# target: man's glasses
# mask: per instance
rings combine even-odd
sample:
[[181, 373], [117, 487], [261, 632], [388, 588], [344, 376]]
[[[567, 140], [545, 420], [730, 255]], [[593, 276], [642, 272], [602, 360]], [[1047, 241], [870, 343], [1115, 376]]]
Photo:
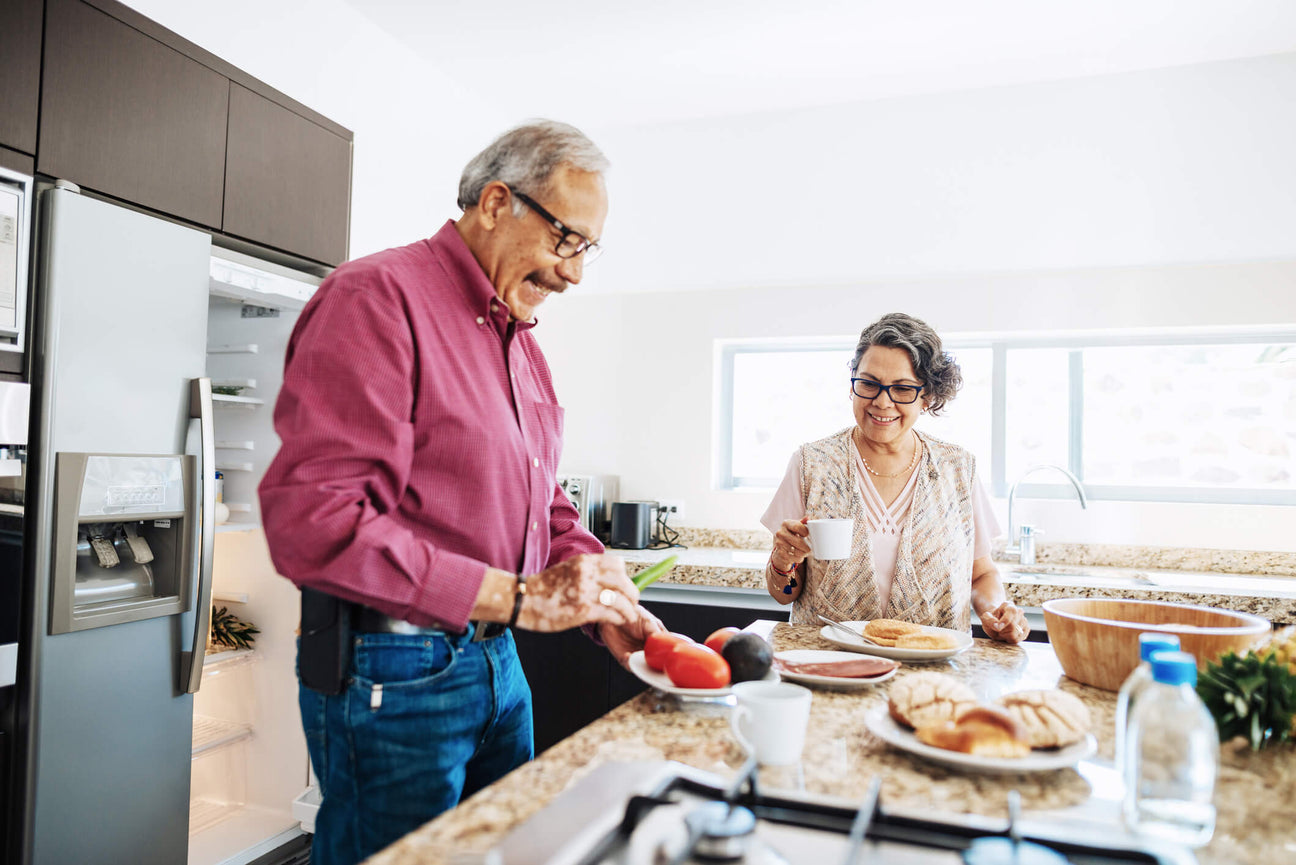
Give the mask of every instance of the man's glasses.
[[853, 394], [865, 399], [874, 399], [885, 391], [892, 402], [899, 404], [912, 404], [917, 400], [924, 386], [919, 386], [896, 384], [888, 386], [867, 378], [851, 378]]
[[560, 233], [561, 237], [555, 247], [555, 252], [560, 258], [569, 259], [584, 254], [584, 264], [590, 264], [601, 255], [603, 248], [596, 242], [591, 241], [581, 233], [570, 228], [527, 195], [509, 186], [512, 194], [548, 222]]

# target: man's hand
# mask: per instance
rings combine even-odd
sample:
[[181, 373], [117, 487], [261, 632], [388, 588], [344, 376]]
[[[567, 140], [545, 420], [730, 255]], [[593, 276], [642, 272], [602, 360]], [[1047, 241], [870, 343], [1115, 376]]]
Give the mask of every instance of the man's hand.
[[637, 617], [631, 621], [621, 625], [605, 623], [599, 625], [599, 635], [609, 651], [622, 667], [628, 667], [628, 660], [631, 654], [642, 649], [647, 636], [654, 632], [667, 630], [662, 622], [642, 606], [636, 606]]
[[525, 597], [518, 620], [518, 626], [529, 631], [555, 632], [590, 623], [606, 623], [617, 626], [632, 625], [640, 620], [639, 592], [626, 574], [624, 562], [619, 556], [606, 554], [584, 554], [561, 562], [528, 578]]
[[1019, 643], [1029, 635], [1030, 629], [1024, 613], [1020, 608], [1008, 601], [1004, 601], [992, 610], [982, 613], [980, 617], [987, 635], [993, 639], [1011, 643]]

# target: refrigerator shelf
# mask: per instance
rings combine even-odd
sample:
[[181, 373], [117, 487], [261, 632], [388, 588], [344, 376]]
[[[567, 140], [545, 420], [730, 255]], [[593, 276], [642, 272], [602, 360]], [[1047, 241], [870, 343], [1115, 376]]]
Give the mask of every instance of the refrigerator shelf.
[[189, 813], [189, 831], [191, 835], [196, 834], [217, 825], [238, 813], [242, 810], [243, 805], [205, 799], [191, 799]]
[[[242, 649], [213, 651], [209, 651], [204, 658], [204, 675], [212, 675], [238, 667], [257, 659], [255, 649]], [[243, 596], [241, 601], [235, 600], [232, 602], [246, 602], [247, 597]], [[225, 598], [219, 598], [220, 602], [230, 602]]]
[[254, 471], [254, 465], [249, 462], [236, 462], [224, 463], [218, 462], [216, 467], [218, 471], [224, 472], [233, 471], [249, 472]]
[[232, 520], [215, 526], [215, 532], [218, 534], [229, 532], [245, 532], [259, 529], [262, 527], [260, 521], [248, 520]]
[[213, 393], [211, 397], [214, 405], [235, 406], [247, 408], [251, 409], [259, 405], [263, 405], [265, 401], [260, 398], [229, 395]]
[[195, 758], [205, 753], [235, 744], [251, 737], [252, 731], [251, 725], [194, 715], [192, 755]]

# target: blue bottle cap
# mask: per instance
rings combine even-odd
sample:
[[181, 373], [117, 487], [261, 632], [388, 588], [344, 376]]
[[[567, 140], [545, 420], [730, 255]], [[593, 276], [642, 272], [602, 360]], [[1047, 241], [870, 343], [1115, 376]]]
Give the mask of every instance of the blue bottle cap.
[[1153, 632], [1139, 634], [1140, 661], [1149, 661], [1153, 652], [1160, 651], [1174, 651], [1179, 649], [1180, 641], [1178, 635]]
[[1194, 687], [1197, 680], [1197, 669], [1195, 659], [1191, 654], [1179, 651], [1159, 651], [1153, 653], [1150, 660], [1154, 680], [1159, 683], [1173, 685], [1187, 684]]

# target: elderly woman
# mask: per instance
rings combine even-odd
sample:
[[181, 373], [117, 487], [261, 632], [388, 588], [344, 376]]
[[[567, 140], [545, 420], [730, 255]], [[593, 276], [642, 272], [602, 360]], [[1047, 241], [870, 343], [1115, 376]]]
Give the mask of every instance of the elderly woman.
[[[894, 619], [967, 631], [975, 610], [988, 636], [999, 640], [1019, 643], [1030, 632], [1023, 613], [1006, 596], [990, 554], [990, 540], [1000, 531], [970, 452], [916, 430], [915, 423], [923, 412], [938, 413], [963, 384], [958, 365], [943, 350], [937, 332], [919, 319], [894, 312], [863, 329], [850, 367], [854, 426], [798, 448], [761, 522], [775, 535], [766, 573], [767, 590], [779, 603], [792, 603], [792, 623], [819, 624], [817, 613], [838, 620]], [[854, 518], [851, 558], [824, 562], [811, 555], [807, 518]]]

